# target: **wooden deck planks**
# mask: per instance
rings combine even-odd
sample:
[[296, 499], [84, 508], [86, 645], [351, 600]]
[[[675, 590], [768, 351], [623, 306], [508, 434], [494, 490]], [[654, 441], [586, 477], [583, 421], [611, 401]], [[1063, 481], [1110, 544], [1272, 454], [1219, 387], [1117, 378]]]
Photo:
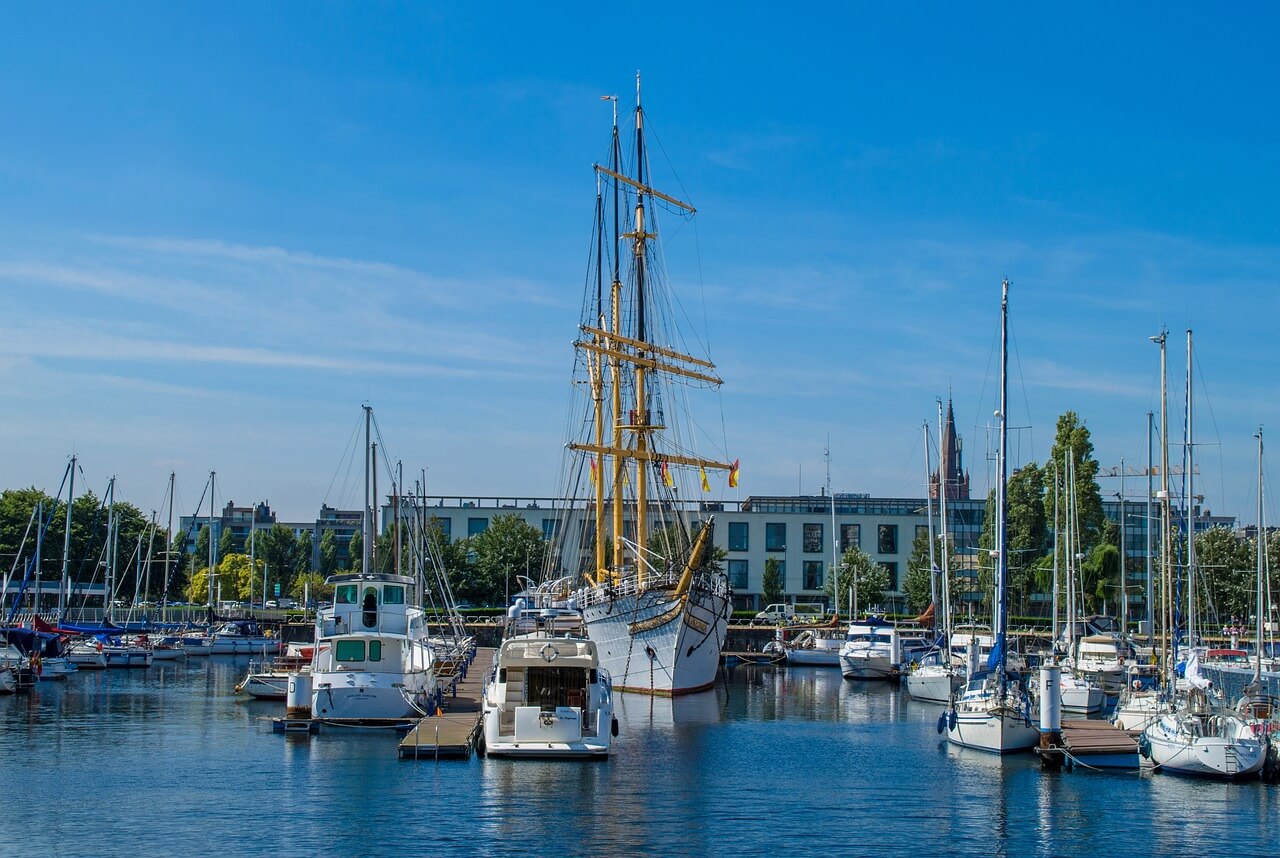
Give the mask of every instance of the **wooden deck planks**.
[[456, 666], [456, 672], [445, 671], [445, 677], [454, 687], [445, 691], [443, 714], [420, 719], [399, 744], [398, 754], [401, 759], [414, 759], [467, 758], [471, 755], [481, 727], [483, 689], [495, 652], [495, 648], [479, 648], [473, 661], [462, 676], [460, 666]]

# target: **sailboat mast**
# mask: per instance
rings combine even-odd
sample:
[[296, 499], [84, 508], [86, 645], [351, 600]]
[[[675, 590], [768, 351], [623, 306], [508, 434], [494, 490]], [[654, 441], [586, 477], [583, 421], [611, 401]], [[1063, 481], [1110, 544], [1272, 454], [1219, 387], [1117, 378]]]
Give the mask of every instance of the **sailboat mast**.
[[1154, 416], [1150, 410], [1147, 414], [1148, 459], [1147, 475], [1148, 491], [1146, 502], [1146, 602], [1145, 618], [1147, 623], [1147, 644], [1154, 646], [1155, 637], [1154, 626], [1154, 602], [1153, 563], [1152, 556], [1154, 547], [1152, 537], [1153, 511], [1153, 485], [1154, 463], [1153, 446]]
[[[950, 664], [951, 616], [951, 610], [949, 580], [949, 564], [950, 544], [947, 512], [948, 478], [940, 460], [938, 483], [941, 545], [941, 585], [943, 604], [942, 628], [944, 635], [944, 651], [946, 658], [946, 663]], [[937, 405], [940, 445], [944, 434], [942, 406], [940, 398], [937, 399]]]
[[1006, 277], [1002, 282], [1001, 323], [1000, 408], [997, 501], [997, 555], [996, 644], [999, 654], [999, 670], [998, 683], [1002, 697], [1005, 687], [1006, 646], [1007, 630], [1007, 597], [1006, 593], [1007, 577], [1007, 495], [1006, 491], [1007, 469], [1008, 329], [1008, 294], [1009, 282]]
[[167, 596], [170, 579], [173, 543], [173, 512], [176, 472], [171, 471], [169, 482], [168, 515], [168, 521], [166, 535], [165, 569], [163, 589], [161, 595], [162, 618], [165, 614], [164, 607], [167, 602]]
[[837, 525], [835, 496], [832, 489], [831, 474], [830, 438], [828, 433], [825, 455], [826, 461], [826, 478], [827, 492], [831, 506], [831, 535], [832, 557], [831, 577], [832, 581], [832, 604], [834, 616], [837, 623], [839, 622], [839, 603], [840, 599], [839, 584], [839, 541]]
[[[215, 560], [216, 541], [213, 526], [215, 502], [216, 471], [210, 471], [210, 478], [209, 537], [208, 542], [208, 599], [207, 603], [212, 611], [215, 605], [214, 594]], [[112, 484], [114, 487], [114, 478]]]
[[[651, 469], [643, 455], [648, 449], [648, 428], [646, 372], [643, 362], [646, 357], [644, 346], [640, 344], [637, 349], [638, 360], [634, 366], [635, 388], [635, 407], [634, 428], [637, 452], [641, 454], [637, 459], [636, 486], [636, 532], [638, 545], [644, 546], [648, 532], [648, 479]], [[636, 339], [642, 344], [646, 342], [646, 281], [645, 260], [647, 249], [647, 237], [645, 224], [644, 191], [637, 191], [636, 197], [634, 246], [636, 269]], [[637, 73], [636, 106], [636, 180], [642, 187], [645, 182], [645, 160], [643, 140], [643, 111], [640, 98], [640, 77]], [[646, 577], [646, 565], [641, 559], [637, 564], [637, 580], [639, 588], [644, 589]]]
[[1194, 462], [1193, 383], [1192, 329], [1186, 329], [1187, 358], [1186, 381], [1186, 450], [1185, 454], [1187, 495], [1185, 499], [1187, 538], [1187, 566], [1188, 598], [1187, 647], [1193, 647], [1196, 630], [1195, 524]]
[[[930, 602], [934, 606], [935, 616], [938, 609], [938, 591], [937, 570], [935, 552], [935, 536], [932, 499], [932, 494], [928, 486], [928, 481], [932, 473], [929, 428], [929, 424], [926, 419], [923, 423], [926, 473], [926, 510], [929, 550]], [[834, 498], [833, 501], [833, 536], [834, 534]], [[941, 488], [941, 466], [939, 472], [940, 479], [939, 486]]]
[[1174, 686], [1172, 673], [1173, 667], [1173, 656], [1170, 649], [1170, 637], [1173, 626], [1173, 617], [1171, 567], [1171, 516], [1169, 486], [1167, 371], [1167, 329], [1162, 329], [1161, 334], [1153, 339], [1160, 345], [1161, 391], [1161, 463], [1160, 467], [1161, 481], [1160, 497], [1162, 506], [1162, 620], [1161, 645], [1165, 662], [1166, 687], [1171, 690]]
[[1051, 646], [1055, 650], [1059, 642], [1058, 616], [1060, 600], [1059, 580], [1060, 526], [1060, 510], [1059, 505], [1061, 478], [1055, 463], [1054, 468], [1055, 473], [1054, 478], [1053, 560]]
[[1255, 436], [1258, 442], [1258, 475], [1257, 496], [1258, 510], [1257, 533], [1255, 611], [1256, 628], [1254, 686], [1261, 686], [1261, 663], [1263, 647], [1263, 625], [1265, 614], [1263, 578], [1264, 566], [1264, 542], [1266, 534], [1264, 524], [1263, 452], [1263, 431], [1261, 425]]
[[369, 451], [372, 480], [372, 492], [370, 512], [371, 536], [368, 549], [371, 562], [371, 566], [365, 566], [363, 570], [366, 574], [374, 570], [378, 563], [376, 538], [379, 533], [378, 523], [377, 450], [378, 446], [376, 442], [370, 445]]
[[69, 561], [72, 525], [72, 511], [74, 499], [74, 480], [77, 458], [74, 453], [69, 464], [70, 478], [66, 515], [61, 577], [58, 600], [58, 617], [62, 618], [65, 612], [69, 591]]
[[364, 506], [362, 518], [362, 537], [361, 546], [362, 550], [361, 565], [361, 573], [368, 574], [370, 567], [370, 492], [371, 406], [366, 405], [362, 407], [365, 412], [365, 444], [364, 448], [365, 482], [365, 489]]

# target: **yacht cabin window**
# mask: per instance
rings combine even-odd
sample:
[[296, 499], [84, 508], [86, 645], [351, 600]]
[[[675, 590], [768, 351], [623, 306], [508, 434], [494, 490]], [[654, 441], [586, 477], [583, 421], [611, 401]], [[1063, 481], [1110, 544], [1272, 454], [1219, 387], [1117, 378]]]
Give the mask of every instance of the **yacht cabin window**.
[[369, 641], [368, 648], [368, 660], [373, 662], [382, 660], [382, 641]]
[[350, 584], [352, 585], [341, 585], [336, 588], [336, 602], [339, 604], [355, 604], [357, 600], [358, 585]]
[[[344, 639], [335, 642], [334, 651], [334, 659], [339, 662], [365, 662], [365, 641], [358, 639]], [[381, 660], [380, 643], [378, 643], [378, 656], [377, 660]]]
[[405, 600], [405, 591], [403, 586], [387, 585], [383, 587], [383, 603], [389, 605], [393, 604], [397, 605], [404, 604]]

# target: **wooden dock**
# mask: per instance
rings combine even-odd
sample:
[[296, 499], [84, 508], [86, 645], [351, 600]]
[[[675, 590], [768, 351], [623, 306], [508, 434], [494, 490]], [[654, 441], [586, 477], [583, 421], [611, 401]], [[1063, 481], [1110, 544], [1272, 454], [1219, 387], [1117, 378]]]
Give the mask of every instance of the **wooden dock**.
[[1106, 720], [1092, 720], [1076, 719], [1062, 721], [1061, 745], [1069, 769], [1077, 766], [1091, 768], [1137, 770], [1140, 764], [1138, 745], [1134, 737]]
[[495, 648], [479, 648], [469, 666], [447, 664], [442, 679], [447, 683], [442, 708], [443, 714], [421, 718], [399, 744], [398, 755], [400, 759], [464, 759], [470, 757], [481, 729], [483, 687], [494, 657]]
[[786, 662], [786, 653], [769, 653], [758, 651], [722, 651], [721, 658], [726, 665], [731, 665], [742, 663], [758, 665], [778, 664]]

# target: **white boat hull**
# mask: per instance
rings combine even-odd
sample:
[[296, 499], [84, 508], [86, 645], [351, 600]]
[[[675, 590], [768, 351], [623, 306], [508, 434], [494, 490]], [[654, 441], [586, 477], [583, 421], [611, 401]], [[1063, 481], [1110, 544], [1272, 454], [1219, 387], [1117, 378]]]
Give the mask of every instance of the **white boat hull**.
[[408, 721], [421, 717], [429, 695], [432, 675], [430, 670], [410, 673], [348, 672], [313, 673], [312, 717], [329, 722], [348, 723]]
[[0, 694], [11, 694], [16, 692], [17, 686], [15, 675], [12, 670], [6, 667], [0, 667]]
[[948, 715], [947, 740], [956, 745], [1001, 754], [1027, 751], [1039, 743], [1039, 731], [1020, 714], [1007, 710], [966, 712], [962, 710], [956, 713], [954, 727]]
[[180, 647], [159, 647], [152, 650], [152, 656], [154, 661], [171, 661], [185, 658], [188, 654], [184, 648]]
[[1071, 680], [1064, 677], [1061, 687], [1060, 701], [1063, 711], [1079, 714], [1095, 713], [1101, 710], [1105, 701], [1105, 695], [1102, 689], [1084, 680]]
[[1238, 735], [1234, 737], [1207, 736], [1195, 737], [1172, 726], [1174, 716], [1165, 716], [1152, 724], [1144, 733], [1144, 739], [1148, 745], [1150, 760], [1163, 771], [1187, 775], [1224, 779], [1248, 778], [1260, 772], [1265, 762], [1266, 746], [1264, 740]]
[[40, 664], [40, 670], [36, 679], [46, 681], [65, 679], [72, 674], [78, 671], [77, 665], [66, 657], [44, 658]]
[[959, 675], [938, 666], [925, 666], [912, 671], [907, 677], [907, 691], [913, 699], [931, 703], [946, 704], [950, 702], [953, 694], [958, 693], [963, 686], [963, 680]]
[[208, 653], [212, 655], [259, 655], [264, 653], [273, 654], [279, 651], [280, 644], [278, 639], [263, 637], [249, 637], [241, 638], [216, 636]]
[[813, 666], [840, 667], [840, 658], [838, 649], [815, 648], [806, 649], [787, 649], [786, 660], [788, 664], [802, 666]]
[[287, 672], [279, 673], [252, 673], [246, 676], [245, 680], [238, 686], [238, 690], [259, 699], [275, 699], [284, 700], [287, 696], [289, 677]]
[[864, 655], [856, 654], [840, 654], [839, 659], [844, 678], [852, 680], [887, 680], [896, 675], [897, 671], [888, 655]]
[[597, 645], [601, 667], [612, 675], [615, 690], [662, 695], [677, 695], [696, 692], [712, 687], [716, 676], [729, 613], [728, 580], [719, 575], [721, 587], [708, 586], [696, 578], [686, 598], [676, 597], [666, 588], [619, 596], [611, 600], [587, 600], [583, 615], [588, 637]]

